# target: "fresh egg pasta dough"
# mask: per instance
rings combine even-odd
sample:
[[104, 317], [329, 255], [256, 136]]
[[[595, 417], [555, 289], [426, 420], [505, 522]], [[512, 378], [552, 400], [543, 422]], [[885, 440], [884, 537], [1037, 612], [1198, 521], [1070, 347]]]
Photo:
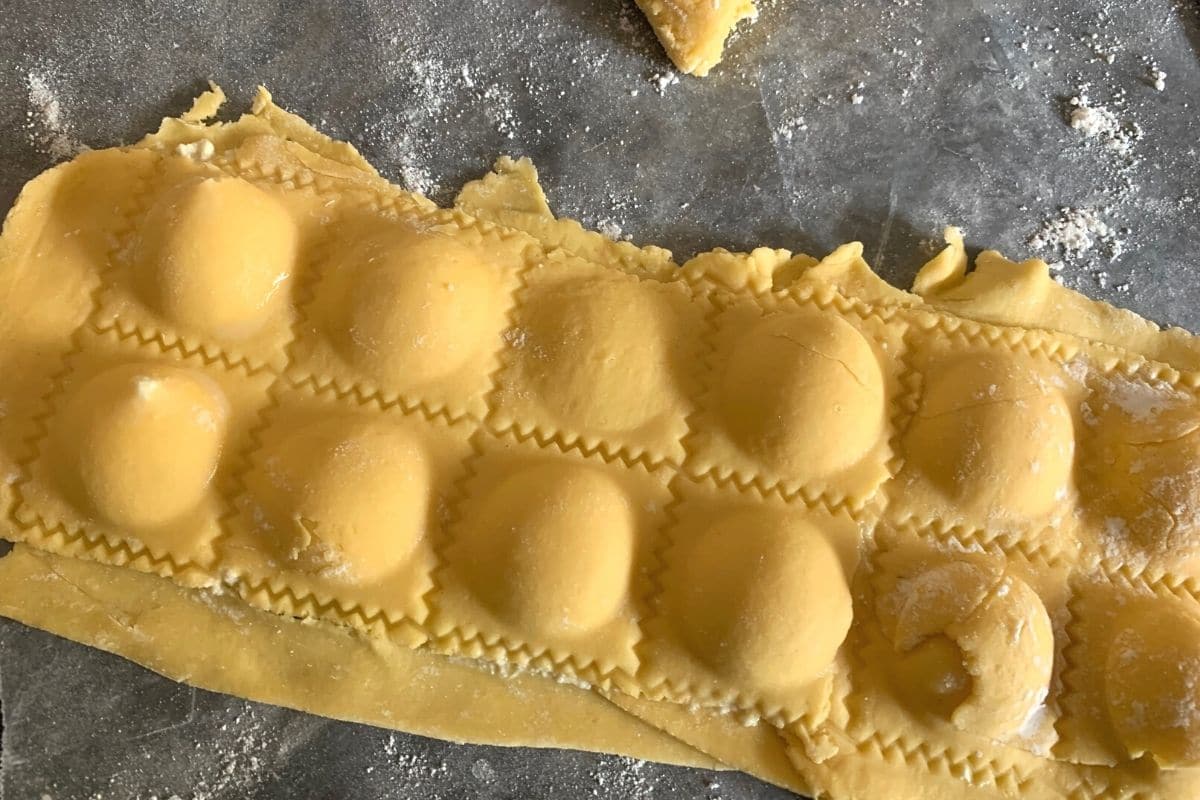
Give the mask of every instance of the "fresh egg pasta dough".
[[[0, 239], [0, 386], [3, 537], [20, 543], [0, 564], [0, 612], [132, 659], [172, 677], [242, 696], [457, 740], [596, 748], [678, 763], [734, 766], [798, 791], [835, 797], [1186, 797], [1200, 792], [1200, 613], [1196, 567], [1200, 539], [1200, 344], [1054, 284], [1041, 261], [1014, 263], [986, 251], [970, 273], [958, 232], [905, 293], [876, 278], [853, 243], [819, 260], [782, 250], [712, 251], [678, 266], [665, 249], [614, 242], [551, 214], [529, 162], [503, 159], [447, 209], [385, 183], [349, 145], [329, 140], [260, 94], [251, 113], [232, 123], [205, 123], [223, 99], [217, 89], [134, 147], [85, 153], [25, 187]], [[354, 688], [330, 692], [325, 676], [334, 669], [355, 675]]]
[[726, 40], [740, 21], [757, 17], [757, 12], [752, 0], [636, 0], [650, 22], [657, 36], [670, 58], [682, 72], [703, 77], [720, 62]]

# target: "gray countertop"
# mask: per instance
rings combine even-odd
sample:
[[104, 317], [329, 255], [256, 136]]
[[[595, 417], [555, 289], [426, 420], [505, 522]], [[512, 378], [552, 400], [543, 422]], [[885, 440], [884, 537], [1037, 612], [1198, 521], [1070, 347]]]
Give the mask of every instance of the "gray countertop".
[[[705, 80], [676, 79], [632, 3], [615, 0], [451, 0], [422, 4], [395, 0], [102, 2], [98, 0], [5, 0], [0, 38], [0, 207], [8, 207], [22, 183], [78, 144], [100, 147], [136, 140], [166, 114], [178, 114], [211, 77], [243, 103], [256, 83], [266, 83], [280, 103], [361, 149], [384, 174], [444, 201], [500, 154], [529, 155], [538, 165], [555, 209], [643, 243], [664, 244], [682, 258], [717, 245], [734, 249], [766, 244], [822, 255], [844, 240], [862, 240], [868, 258], [887, 279], [905, 286], [947, 223], [964, 226], [970, 246], [1061, 262], [1063, 282], [1166, 323], [1200, 330], [1200, 282], [1193, 271], [1200, 246], [1200, 20], [1200, 5], [1176, 0], [857, 0], [846, 4], [772, 0], [731, 45], [726, 63]], [[721, 775], [580, 753], [458, 746], [253, 704], [180, 686], [121, 660], [0, 620], [0, 697], [3, 719], [0, 795], [4, 800], [110, 798], [618, 798], [783, 798], [788, 794], [737, 774]]]

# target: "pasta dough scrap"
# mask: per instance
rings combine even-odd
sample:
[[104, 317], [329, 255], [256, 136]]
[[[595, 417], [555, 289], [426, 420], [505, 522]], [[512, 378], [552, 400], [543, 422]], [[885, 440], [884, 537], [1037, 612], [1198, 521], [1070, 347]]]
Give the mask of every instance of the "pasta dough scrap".
[[637, 0], [638, 5], [648, 18], [657, 36], [675, 65], [683, 72], [703, 77], [720, 62], [726, 39], [741, 20], [756, 18], [757, 12], [752, 0]]
[[[248, 608], [236, 597], [189, 589], [136, 571], [53, 555], [20, 545], [0, 561], [0, 612], [3, 616], [130, 659], [167, 677], [202, 688], [328, 716], [459, 742], [595, 750], [683, 766], [722, 769], [722, 764], [618, 709], [592, 692], [532, 675], [505, 675], [463, 662], [362, 637], [347, 629], [326, 625], [295, 625], [276, 615]], [[342, 671], [355, 677], [329, 692], [327, 676]]]
[[[819, 259], [782, 250], [712, 251], [678, 266], [666, 250], [610, 242], [550, 213], [530, 163], [503, 160], [447, 210], [387, 184], [347, 145], [329, 141], [261, 93], [250, 115], [222, 125], [194, 118], [171, 120], [132, 149], [91, 152], [29, 184], [0, 239], [4, 382], [0, 442], [4, 536], [22, 542], [5, 568], [30, 577], [68, 568], [89, 581], [120, 574], [92, 614], [161, 593], [182, 592], [147, 644], [118, 640], [111, 648], [153, 666], [188, 626], [214, 598], [272, 630], [264, 651], [313, 630], [385, 655], [371, 670], [456, 665], [503, 675], [467, 702], [503, 697], [516, 684], [554, 706], [611, 699], [595, 738], [566, 736], [553, 723], [540, 740], [606, 748], [623, 731], [644, 730], [616, 707], [729, 764], [798, 790], [837, 796], [1042, 797], [1193, 796], [1200, 785], [1192, 739], [1196, 648], [1168, 634], [1196, 628], [1194, 447], [1200, 344], [1054, 285], [1043, 262], [1013, 263], [987, 252], [969, 274], [960, 234], [920, 272], [913, 294], [878, 280], [853, 243]], [[96, 644], [101, 636], [64, 618], [66, 605], [0, 593], [6, 613]], [[491, 741], [523, 741], [529, 729], [458, 725], [425, 711], [373, 722]], [[319, 698], [303, 671], [267, 699], [359, 719], [358, 699]], [[200, 236], [231, 260], [250, 259], [241, 284], [190, 245]], [[240, 672], [218, 688], [263, 697], [252, 677]], [[161, 431], [185, 433], [178, 459], [163, 456]], [[245, 237], [244, 214], [263, 217], [265, 238]], [[669, 737], [644, 746], [684, 760]], [[1135, 622], [1150, 614], [1171, 621], [1144, 631]], [[208, 652], [215, 670], [237, 647]], [[193, 313], [205, 300], [223, 306], [213, 316]], [[562, 682], [594, 693], [559, 692]]]

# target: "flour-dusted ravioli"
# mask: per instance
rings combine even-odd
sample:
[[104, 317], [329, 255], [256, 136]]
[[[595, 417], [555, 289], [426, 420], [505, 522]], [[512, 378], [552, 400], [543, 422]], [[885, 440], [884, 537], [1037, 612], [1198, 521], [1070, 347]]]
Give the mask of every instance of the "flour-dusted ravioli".
[[[131, 596], [0, 592], [4, 612], [180, 675], [180, 648], [208, 665], [196, 681], [325, 713], [462, 738], [529, 743], [528, 727], [448, 717], [455, 704], [511, 703], [503, 675], [556, 713], [538, 742], [603, 747], [645, 728], [608, 705], [593, 736], [561, 730], [593, 696], [552, 689], [548, 678], [606, 694], [622, 707], [733, 765], [795, 789], [828, 796], [1077, 797], [1196, 796], [1199, 674], [1200, 346], [1181, 333], [1159, 333], [1054, 284], [1042, 262], [1011, 263], [987, 253], [969, 276], [960, 236], [919, 273], [917, 295], [886, 287], [850, 244], [819, 260], [781, 250], [711, 251], [677, 267], [664, 250], [611, 243], [549, 213], [530, 164], [506, 160], [446, 210], [386, 184], [352, 153], [279, 109], [262, 94], [252, 114], [228, 124], [173, 119], [135, 148], [86, 154], [29, 185], [0, 241], [1, 362], [2, 535], [23, 544], [0, 568], [25, 587], [41, 572], [63, 593], [111, 576]], [[375, 707], [359, 694], [327, 697], [314, 663], [381, 685], [390, 669], [401, 675]], [[115, 635], [78, 608], [98, 612], [119, 603], [153, 609], [146, 637]], [[196, 624], [271, 657], [283, 684], [244, 669], [238, 648], [193, 641]], [[691, 752], [650, 734], [622, 749], [678, 761]], [[463, 680], [463, 664], [491, 671], [492, 682]], [[426, 703], [395, 716], [407, 689]]]

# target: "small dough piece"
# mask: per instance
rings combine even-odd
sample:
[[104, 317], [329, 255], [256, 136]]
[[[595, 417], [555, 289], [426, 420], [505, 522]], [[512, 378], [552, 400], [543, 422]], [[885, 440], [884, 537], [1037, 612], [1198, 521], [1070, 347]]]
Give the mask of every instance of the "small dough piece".
[[637, 0], [638, 5], [649, 19], [656, 34], [672, 60], [682, 72], [703, 77], [721, 60], [726, 39], [740, 20], [756, 18], [757, 12], [752, 0]]

